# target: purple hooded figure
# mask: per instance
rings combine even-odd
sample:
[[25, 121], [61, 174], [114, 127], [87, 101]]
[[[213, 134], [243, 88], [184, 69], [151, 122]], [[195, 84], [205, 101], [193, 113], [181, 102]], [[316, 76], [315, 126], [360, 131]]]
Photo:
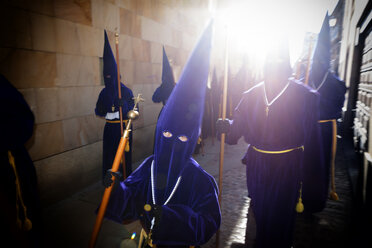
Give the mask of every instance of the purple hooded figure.
[[[312, 170], [314, 175], [318, 174], [318, 180], [314, 183], [314, 176], [308, 173], [304, 173], [304, 184], [303, 199], [306, 206], [305, 211], [308, 213], [320, 212], [324, 209], [329, 193], [330, 169], [331, 163], [334, 167], [337, 138], [337, 126], [336, 119], [341, 118], [343, 104], [345, 99], [346, 87], [344, 82], [337, 78], [334, 74], [330, 72], [330, 60], [331, 56], [330, 51], [331, 47], [330, 36], [329, 18], [327, 12], [315, 46], [309, 78], [309, 86], [318, 92], [320, 96], [319, 109], [319, 124], [321, 131], [321, 136], [320, 145], [324, 147], [322, 157], [324, 160], [322, 168], [318, 163], [318, 158], [314, 158], [313, 156], [305, 157], [305, 166], [306, 170]], [[337, 199], [334, 190], [333, 184], [331, 197]], [[312, 184], [314, 185], [309, 188], [305, 186]], [[312, 146], [317, 146], [317, 143]]]
[[[118, 146], [121, 136], [121, 130], [119, 110], [120, 106], [122, 109], [123, 119], [123, 123], [125, 126], [128, 111], [132, 110], [134, 106], [134, 103], [132, 90], [127, 87], [122, 83], [120, 83], [121, 87], [121, 99], [119, 99], [118, 90], [117, 69], [117, 65], [105, 30], [104, 35], [105, 39], [103, 57], [103, 74], [105, 86], [100, 93], [96, 105], [95, 111], [96, 115], [106, 120], [103, 137], [103, 150], [102, 179], [104, 180], [107, 170], [111, 169]], [[132, 132], [130, 132], [129, 142], [125, 150], [125, 162], [126, 176], [129, 176], [132, 171], [131, 165], [132, 161], [132, 153], [131, 149], [132, 143]], [[119, 166], [119, 172], [123, 175], [123, 166]]]
[[[155, 134], [155, 141], [154, 154], [149, 157], [123, 182], [116, 184], [107, 209], [106, 218], [120, 223], [130, 220], [140, 220], [145, 231], [152, 234], [152, 242], [159, 247], [186, 247], [191, 245], [196, 246], [206, 243], [216, 232], [220, 226], [221, 216], [218, 201], [218, 189], [214, 179], [191, 157], [199, 136], [203, 113], [205, 97], [205, 92], [209, 69], [212, 29], [211, 23], [204, 32], [188, 60], [179, 81], [173, 90], [158, 119]], [[145, 205], [148, 211], [143, 210]]]
[[246, 173], [247, 185], [252, 208], [256, 221], [256, 248], [262, 248], [274, 247], [279, 248], [291, 248], [293, 239], [293, 232], [296, 214], [296, 210], [302, 211], [301, 194], [303, 171], [303, 158], [306, 153], [310, 153], [318, 157], [319, 151], [309, 148], [314, 141], [319, 139], [318, 117], [318, 95], [299, 82], [290, 78], [291, 72], [289, 57], [288, 43], [286, 39], [279, 39], [274, 42], [274, 46], [267, 54], [264, 67], [264, 81], [258, 84], [242, 94], [240, 102], [234, 111], [233, 120], [218, 121], [218, 129], [226, 134], [226, 143], [233, 145], [243, 136], [245, 141], [249, 144], [247, 151], [242, 160], [246, 167]]

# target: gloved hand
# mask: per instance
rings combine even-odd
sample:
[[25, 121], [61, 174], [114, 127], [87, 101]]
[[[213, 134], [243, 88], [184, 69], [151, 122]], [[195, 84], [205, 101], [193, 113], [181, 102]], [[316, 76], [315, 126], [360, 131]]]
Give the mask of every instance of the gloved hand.
[[103, 185], [107, 188], [111, 186], [113, 182], [112, 177], [113, 176], [117, 179], [115, 180], [123, 181], [124, 179], [124, 178], [121, 172], [120, 171], [114, 172], [110, 171], [112, 170], [110, 168], [106, 173], [103, 180]]
[[226, 119], [219, 118], [216, 122], [216, 129], [218, 134], [224, 133], [228, 133], [230, 130], [230, 123], [229, 119], [226, 118]]

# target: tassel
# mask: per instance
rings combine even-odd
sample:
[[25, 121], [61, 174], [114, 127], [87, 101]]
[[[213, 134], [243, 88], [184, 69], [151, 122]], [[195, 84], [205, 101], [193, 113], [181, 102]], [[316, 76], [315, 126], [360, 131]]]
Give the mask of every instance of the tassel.
[[338, 194], [334, 191], [333, 190], [330, 192], [330, 196], [332, 200], [338, 201], [339, 199]]
[[26, 217], [24, 222], [23, 225], [23, 230], [28, 231], [30, 231], [32, 228], [32, 223], [30, 219]]
[[302, 213], [304, 210], [304, 206], [302, 202], [302, 181], [300, 184], [299, 196], [298, 201], [296, 205], [296, 212], [298, 213]]
[[[16, 169], [15, 160], [11, 152], [9, 150], [8, 153], [8, 158], [9, 162], [13, 169], [15, 177], [16, 195], [16, 205], [17, 217], [17, 221], [16, 219], [17, 226], [20, 230], [23, 229], [23, 230], [28, 231], [32, 229], [32, 224], [31, 220], [27, 217], [27, 209], [23, 201], [20, 185], [18, 174]], [[23, 209], [24, 215], [24, 222], [22, 226], [22, 222], [19, 217], [19, 207], [18, 202], [20, 203]]]
[[302, 213], [304, 210], [304, 206], [302, 202], [302, 200], [303, 199], [299, 198], [298, 203], [296, 205], [296, 212], [298, 213]]

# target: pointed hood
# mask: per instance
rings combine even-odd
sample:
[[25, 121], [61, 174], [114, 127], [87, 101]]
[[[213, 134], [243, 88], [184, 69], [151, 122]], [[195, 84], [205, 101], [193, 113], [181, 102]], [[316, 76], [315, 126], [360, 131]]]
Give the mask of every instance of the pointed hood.
[[162, 83], [155, 91], [152, 97], [153, 102], [163, 102], [163, 104], [165, 104], [171, 93], [175, 85], [175, 82], [172, 68], [171, 67], [163, 45], [163, 55], [162, 76]]
[[288, 39], [284, 34], [278, 37], [271, 42], [273, 43], [271, 47], [268, 51], [266, 55], [264, 66], [264, 73], [265, 83], [268, 81], [276, 80], [279, 78], [287, 80], [291, 76], [292, 70], [290, 63], [289, 48]]
[[159, 117], [155, 133], [154, 164], [155, 188], [156, 204], [163, 204], [175, 185], [178, 177], [182, 175], [183, 170], [190, 164], [191, 157], [199, 136], [203, 113], [207, 81], [209, 72], [210, 53], [211, 49], [212, 25], [212, 21], [203, 33], [187, 62], [181, 75], [180, 79], [173, 90]]
[[[247, 80], [248, 80], [247, 75], [248, 75], [247, 70], [247, 60], [245, 56], [242, 63], [242, 64], [240, 68], [234, 77], [235, 78], [231, 81], [234, 82], [234, 91], [237, 96], [239, 96], [244, 92], [242, 91], [248, 90], [248, 88], [246, 88]], [[241, 99], [235, 99], [239, 101]], [[237, 97], [239, 98], [241, 97]]]
[[162, 83], [163, 87], [174, 86], [175, 82], [173, 74], [173, 71], [170, 65], [167, 55], [163, 45], [163, 57], [162, 74]]
[[105, 41], [104, 41], [103, 62], [103, 76], [106, 90], [107, 90], [112, 97], [113, 99], [117, 94], [118, 96], [117, 91], [118, 86], [117, 79], [117, 68], [116, 61], [111, 48], [106, 31], [105, 29], [104, 33]]
[[322, 80], [325, 73], [329, 70], [330, 66], [330, 62], [331, 56], [330, 51], [331, 47], [330, 36], [329, 17], [327, 12], [322, 25], [320, 32], [319, 32], [313, 55], [312, 62], [310, 78], [316, 86], [321, 83], [317, 81]]

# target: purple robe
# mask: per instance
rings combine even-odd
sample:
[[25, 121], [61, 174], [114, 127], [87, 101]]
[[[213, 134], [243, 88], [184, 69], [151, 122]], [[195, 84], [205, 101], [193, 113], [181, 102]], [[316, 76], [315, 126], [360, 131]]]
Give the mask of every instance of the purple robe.
[[[311, 84], [310, 85], [320, 94], [319, 115], [319, 120], [329, 120], [341, 118], [343, 104], [345, 99], [346, 87], [344, 82], [340, 80], [331, 73], [328, 73], [324, 82], [317, 87]], [[317, 172], [323, 174], [325, 182], [322, 186], [323, 186], [322, 192], [319, 194], [308, 194], [304, 191], [304, 204], [307, 206], [305, 211], [311, 213], [322, 211], [326, 204], [328, 198], [330, 177], [330, 168], [332, 160], [333, 129], [332, 122], [319, 123], [321, 134], [321, 143], [323, 147], [323, 152], [322, 157], [324, 160], [324, 170]], [[317, 163], [318, 159], [310, 156], [305, 159], [305, 166], [310, 167], [314, 166]]]
[[[197, 245], [201, 245], [207, 242], [213, 235], [219, 227], [221, 219], [218, 201], [218, 190], [214, 178], [201, 168], [195, 160], [190, 159], [182, 174], [182, 178], [173, 196], [167, 205], [162, 205], [162, 215], [158, 227], [153, 230], [152, 239], [155, 244], [168, 247], [177, 245], [182, 246]], [[144, 211], [144, 204], [152, 204], [151, 173], [151, 164], [154, 156], [150, 156], [123, 182], [116, 186], [110, 199], [105, 217], [122, 224], [126, 220], [140, 220], [147, 231], [151, 228], [151, 217], [148, 213]], [[171, 192], [167, 191], [165, 195], [169, 196]]]
[[[118, 147], [121, 137], [121, 128], [120, 123], [111, 123], [106, 121], [104, 129], [103, 138], [102, 165], [102, 180], [103, 180], [108, 169], [111, 169]], [[108, 113], [113, 112], [118, 112], [120, 107], [119, 106], [114, 106], [114, 104], [115, 97], [112, 96], [107, 88], [103, 88], [99, 95], [96, 105], [95, 112], [97, 116], [104, 118]], [[123, 120], [127, 120], [127, 113], [134, 108], [134, 104], [133, 95], [132, 90], [127, 87], [121, 83], [121, 94], [123, 99], [125, 103], [122, 108], [122, 112]], [[130, 132], [129, 137], [129, 151], [125, 151], [125, 164], [126, 176], [129, 176], [132, 172], [132, 132]], [[122, 163], [119, 167], [119, 171], [123, 174], [123, 168]], [[110, 121], [119, 121], [120, 119], [115, 119]], [[125, 131], [125, 124], [123, 121], [123, 128]], [[114, 107], [114, 111], [112, 111], [112, 105]]]
[[[110, 200], [105, 217], [121, 223], [125, 220], [141, 220], [142, 225], [146, 231], [152, 230], [152, 242], [159, 247], [199, 246], [207, 242], [219, 228], [221, 217], [218, 199], [218, 189], [213, 177], [201, 168], [195, 160], [191, 157], [199, 136], [204, 106], [206, 85], [208, 76], [212, 31], [212, 23], [210, 23], [203, 33], [184, 68], [183, 73], [168, 99], [158, 119], [155, 132], [155, 139], [154, 154], [146, 159], [125, 181], [117, 185]], [[144, 204], [152, 205], [154, 211], [144, 212]]]
[[[249, 195], [252, 200], [253, 213], [256, 219], [256, 243], [257, 247], [290, 247], [292, 244], [294, 223], [296, 214], [295, 209], [303, 176], [303, 162], [304, 154], [309, 153], [318, 155], [321, 147], [312, 148], [312, 143], [319, 139], [318, 114], [318, 95], [307, 87], [296, 81], [289, 81], [288, 87], [283, 92], [269, 107], [268, 115], [266, 115], [266, 108], [264, 88], [264, 83], [260, 83], [244, 93], [240, 102], [235, 111], [231, 127], [226, 139], [227, 144], [236, 144], [239, 138], [243, 135], [246, 142], [250, 144], [242, 162], [247, 165], [247, 184]], [[289, 152], [277, 154], [270, 154], [257, 151], [253, 147], [267, 151], [280, 151], [297, 148]]]

